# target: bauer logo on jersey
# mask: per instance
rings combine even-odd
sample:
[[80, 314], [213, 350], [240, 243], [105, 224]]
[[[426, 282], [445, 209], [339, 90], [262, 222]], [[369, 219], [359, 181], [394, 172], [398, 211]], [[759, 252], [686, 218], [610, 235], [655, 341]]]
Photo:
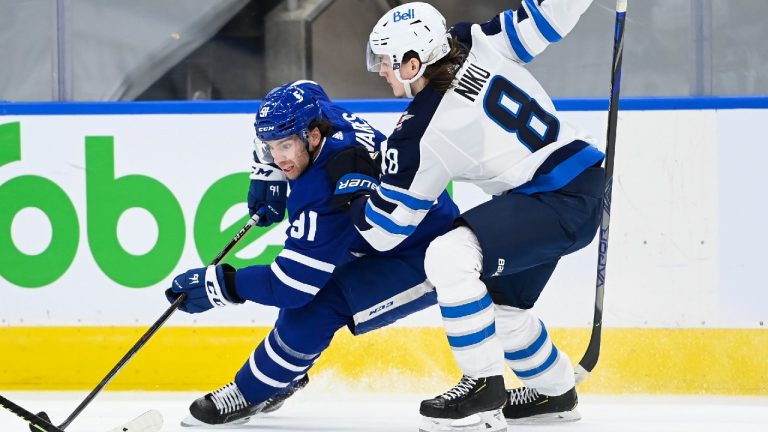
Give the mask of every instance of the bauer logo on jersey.
[[503, 258], [499, 258], [496, 272], [492, 275], [492, 277], [499, 276], [503, 272], [505, 265], [505, 261]]
[[399, 11], [395, 11], [393, 17], [393, 21], [396, 22], [407, 20], [410, 20], [415, 18], [415, 10], [413, 9], [408, 9], [407, 11], [403, 12]]
[[343, 175], [343, 177], [338, 181], [334, 194], [337, 195], [351, 193], [361, 190], [375, 191], [378, 187], [378, 181], [371, 177], [362, 174], [354, 173]]

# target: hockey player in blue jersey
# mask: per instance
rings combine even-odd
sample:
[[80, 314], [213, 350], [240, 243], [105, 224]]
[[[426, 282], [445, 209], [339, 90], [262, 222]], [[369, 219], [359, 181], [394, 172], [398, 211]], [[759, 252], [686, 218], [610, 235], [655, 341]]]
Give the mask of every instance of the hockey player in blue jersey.
[[[431, 240], [450, 230], [459, 210], [444, 191], [424, 210], [426, 222], [408, 241], [385, 253], [375, 251], [360, 237], [352, 223], [348, 207], [351, 196], [370, 194], [378, 185], [379, 165], [369, 156], [369, 151], [377, 151], [385, 137], [361, 118], [332, 103], [319, 85], [310, 81], [300, 81], [279, 87], [266, 95], [256, 116], [255, 127], [257, 139], [248, 203], [251, 214], [258, 214], [262, 226], [282, 221], [287, 206], [290, 224], [283, 250], [270, 266], [256, 265], [236, 270], [227, 264], [191, 269], [177, 276], [165, 294], [171, 303], [185, 292], [189, 295], [179, 309], [191, 313], [249, 301], [281, 308], [274, 328], [236, 374], [233, 382], [194, 401], [190, 407], [190, 416], [181, 423], [190, 426], [246, 423], [252, 415], [276, 410], [284, 400], [307, 383], [307, 372], [330, 343], [335, 332], [346, 325], [355, 336], [376, 329], [437, 302], [433, 286], [427, 282], [423, 265], [426, 248]], [[285, 200], [288, 184], [291, 191]]]
[[[506, 430], [506, 423], [578, 420], [573, 366], [566, 354], [555, 347], [543, 323], [530, 311], [561, 257], [589, 245], [596, 232], [604, 183], [603, 156], [592, 137], [560, 118], [548, 94], [524, 66], [540, 52], [569, 33], [592, 0], [523, 0], [517, 9], [504, 11], [483, 24], [460, 23], [447, 30], [443, 16], [431, 5], [419, 2], [406, 3], [387, 12], [372, 30], [368, 42], [368, 68], [386, 79], [396, 97], [414, 97], [383, 150], [386, 163], [378, 190], [351, 203], [355, 223], [363, 237], [379, 251], [394, 248], [425, 223], [422, 212], [450, 180], [467, 181], [480, 187], [494, 198], [462, 214], [455, 229], [435, 240], [428, 249], [425, 266], [429, 280], [435, 285], [449, 345], [464, 375], [458, 384], [444, 394], [422, 402], [423, 430], [449, 430], [454, 420], [480, 413], [479, 431]], [[506, 363], [525, 386], [505, 391], [502, 373]]]

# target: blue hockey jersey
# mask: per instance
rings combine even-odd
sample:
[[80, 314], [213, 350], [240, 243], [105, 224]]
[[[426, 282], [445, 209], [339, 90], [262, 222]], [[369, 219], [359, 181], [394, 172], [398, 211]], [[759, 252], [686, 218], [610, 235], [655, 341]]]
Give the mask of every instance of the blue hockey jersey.
[[[289, 226], [283, 250], [270, 266], [252, 266], [240, 269], [236, 273], [236, 290], [242, 298], [262, 304], [286, 308], [298, 307], [310, 301], [329, 280], [336, 267], [343, 265], [361, 253], [376, 253], [359, 235], [354, 227], [349, 211], [341, 211], [334, 209], [331, 203], [335, 188], [326, 171], [327, 165], [337, 153], [350, 146], [362, 144], [375, 149], [379, 148], [385, 136], [361, 118], [332, 103], [320, 86], [310, 81], [297, 82], [305, 90], [310, 90], [321, 103], [324, 115], [334, 124], [334, 130], [324, 141], [318, 155], [303, 174], [294, 180], [288, 180], [291, 190], [287, 203]], [[458, 210], [447, 194], [443, 194], [430, 206], [429, 219], [435, 223], [427, 224], [410, 240], [389, 253], [407, 253], [424, 250], [430, 240], [436, 236], [432, 231], [445, 228], [458, 215]]]

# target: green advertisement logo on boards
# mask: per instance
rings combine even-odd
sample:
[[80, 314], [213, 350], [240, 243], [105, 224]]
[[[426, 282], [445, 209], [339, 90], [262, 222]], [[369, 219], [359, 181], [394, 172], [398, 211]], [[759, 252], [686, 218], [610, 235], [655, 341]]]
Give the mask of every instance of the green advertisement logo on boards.
[[[141, 175], [115, 177], [114, 136], [86, 136], [84, 140], [86, 205], [85, 216], [88, 245], [96, 263], [103, 273], [118, 284], [132, 288], [144, 288], [166, 280], [181, 258], [186, 238], [185, 222], [181, 206], [171, 190], [156, 179]], [[36, 288], [51, 284], [64, 275], [74, 261], [79, 243], [81, 223], [74, 205], [64, 190], [50, 179], [36, 175], [22, 175], [0, 184], [0, 256], [3, 262], [0, 266], [0, 276], [19, 287]], [[218, 180], [204, 192], [195, 214], [193, 230], [196, 250], [202, 262], [208, 263], [247, 221], [247, 215], [223, 230], [218, 229], [226, 211], [234, 205], [243, 202], [249, 181], [248, 174], [244, 172], [228, 175]], [[131, 254], [122, 247], [118, 239], [117, 225], [121, 215], [130, 208], [141, 208], [152, 215], [157, 225], [157, 240], [149, 251], [140, 255]], [[35, 255], [29, 255], [18, 249], [12, 239], [12, 223], [17, 214], [27, 208], [35, 208], [46, 214], [51, 226], [51, 239], [45, 250]], [[7, 164], [21, 161], [22, 136], [20, 122], [0, 124], [0, 170]], [[256, 264], [269, 264], [281, 250], [281, 245], [270, 245], [257, 257], [246, 260], [235, 257], [236, 253], [272, 229], [255, 227], [229, 254], [226, 261], [237, 267]]]

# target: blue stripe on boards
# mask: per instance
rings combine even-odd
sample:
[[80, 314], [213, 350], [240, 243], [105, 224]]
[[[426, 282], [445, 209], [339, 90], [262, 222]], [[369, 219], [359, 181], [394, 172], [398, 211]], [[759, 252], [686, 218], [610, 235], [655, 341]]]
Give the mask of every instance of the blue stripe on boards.
[[514, 24], [514, 17], [512, 11], [509, 10], [504, 13], [505, 26], [508, 39], [517, 56], [523, 61], [527, 63], [533, 60], [534, 56], [529, 53], [523, 45], [516, 31], [516, 28]]
[[492, 302], [490, 295], [486, 293], [483, 297], [477, 300], [457, 306], [440, 306], [441, 314], [443, 318], [451, 319], [460, 318], [473, 315], [487, 308]]
[[539, 374], [546, 370], [554, 364], [558, 357], [558, 352], [557, 348], [553, 344], [552, 351], [545, 361], [538, 367], [532, 369], [526, 370], [514, 370], [515, 374], [520, 378], [530, 378]]
[[551, 44], [559, 41], [563, 38], [551, 25], [544, 16], [534, 0], [524, 0], [530, 11], [536, 25], [542, 34]]
[[462, 348], [478, 344], [478, 343], [482, 342], [495, 334], [495, 323], [491, 323], [489, 326], [477, 332], [461, 336], [447, 336], [449, 344], [452, 348]]
[[[41, 102], [37, 103], [0, 101], [0, 115], [161, 115], [184, 114], [254, 114], [260, 103], [257, 99], [246, 101], [175, 101], [153, 102]], [[693, 110], [760, 109], [768, 109], [768, 96], [714, 96], [712, 97], [673, 97], [621, 98], [620, 109], [627, 111]], [[355, 113], [398, 113], [406, 110], [409, 100], [395, 99], [348, 99], [335, 101], [341, 106]], [[558, 111], [608, 111], [608, 98], [574, 99], [563, 98], [553, 100]]]

